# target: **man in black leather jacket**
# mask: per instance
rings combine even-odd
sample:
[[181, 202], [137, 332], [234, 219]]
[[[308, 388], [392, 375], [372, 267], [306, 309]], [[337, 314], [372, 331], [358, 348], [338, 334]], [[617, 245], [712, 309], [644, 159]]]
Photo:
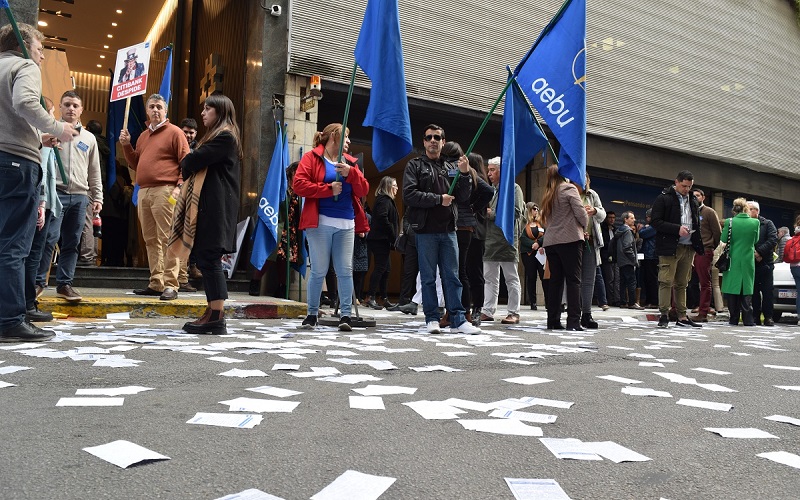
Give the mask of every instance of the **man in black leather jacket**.
[[755, 246], [755, 265], [754, 286], [752, 298], [753, 315], [756, 325], [761, 325], [761, 318], [762, 312], [764, 317], [764, 326], [774, 326], [774, 321], [772, 317], [774, 308], [773, 285], [774, 284], [773, 273], [774, 268], [773, 255], [778, 242], [776, 227], [772, 221], [760, 215], [760, 204], [755, 201], [747, 201], [748, 208], [751, 218], [756, 218], [760, 220], [759, 238]]

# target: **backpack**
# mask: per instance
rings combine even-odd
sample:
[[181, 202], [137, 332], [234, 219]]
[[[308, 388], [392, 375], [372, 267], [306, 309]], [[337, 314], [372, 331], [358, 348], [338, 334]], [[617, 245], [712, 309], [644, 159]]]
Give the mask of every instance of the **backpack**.
[[788, 241], [785, 246], [783, 256], [783, 262], [789, 263], [791, 264], [800, 262], [800, 238], [794, 237]]

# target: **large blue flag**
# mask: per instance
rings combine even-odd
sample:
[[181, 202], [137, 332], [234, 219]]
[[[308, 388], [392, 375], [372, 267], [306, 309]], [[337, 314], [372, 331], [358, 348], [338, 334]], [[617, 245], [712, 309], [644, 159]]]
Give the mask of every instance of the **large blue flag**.
[[518, 84], [513, 80], [506, 94], [501, 133], [502, 150], [500, 176], [500, 181], [497, 197], [495, 224], [500, 227], [509, 244], [513, 246], [515, 219], [515, 179], [519, 174], [534, 158], [537, 153], [547, 146], [548, 140], [542, 132], [530, 107]]
[[[296, 237], [298, 248], [298, 254], [296, 257], [296, 262], [292, 263], [291, 267], [301, 274], [301, 276], [305, 278], [306, 274], [306, 266], [307, 252], [305, 242], [305, 232], [299, 229]], [[284, 141], [283, 150], [284, 160], [283, 158], [284, 167], [287, 168], [290, 164], [290, 151], [288, 145], [288, 135], [284, 128]], [[299, 217], [302, 211], [302, 206], [303, 200], [301, 197], [297, 215]], [[291, 238], [287, 234], [287, 241], [291, 241]], [[291, 254], [287, 253], [289, 256], [289, 261], [291, 258]], [[287, 180], [287, 192], [288, 190], [288, 178]]]
[[372, 156], [378, 170], [383, 171], [407, 155], [412, 149], [411, 131], [404, 72], [404, 62], [401, 42], [398, 5], [397, 0], [368, 0], [359, 36], [354, 52], [355, 60], [372, 82], [369, 103], [363, 125], [373, 127]]
[[169, 54], [159, 91], [159, 95], [163, 96], [168, 106], [171, 99], [172, 72], [173, 54], [173, 48], [172, 43], [158, 52], [163, 52], [164, 50], [168, 50]]
[[[106, 188], [110, 189], [116, 180], [116, 147], [123, 124], [126, 101], [126, 99], [109, 102], [106, 129], [106, 135], [110, 152], [107, 175], [107, 184]], [[144, 103], [142, 96], [135, 96], [131, 98], [131, 104], [129, 112], [128, 130], [131, 136], [131, 144], [134, 148], [140, 135], [145, 129], [147, 119]], [[133, 204], [138, 203], [135, 194], [133, 198]], [[114, 82], [113, 73], [112, 74], [110, 89]]]
[[253, 236], [253, 250], [251, 256], [251, 264], [257, 269], [262, 269], [268, 257], [277, 247], [279, 240], [279, 234], [278, 229], [280, 204], [286, 199], [287, 181], [285, 169], [284, 140], [280, 124], [276, 122], [277, 136], [273, 153], [258, 206], [258, 217], [256, 221], [256, 226]]
[[557, 14], [544, 29], [530, 50], [517, 67], [514, 74], [522, 89], [548, 125], [560, 144], [559, 159], [559, 170], [562, 175], [580, 186], [585, 186], [586, 168], [586, 95], [585, 91], [586, 57], [585, 41], [586, 35], [586, 0], [566, 0]]

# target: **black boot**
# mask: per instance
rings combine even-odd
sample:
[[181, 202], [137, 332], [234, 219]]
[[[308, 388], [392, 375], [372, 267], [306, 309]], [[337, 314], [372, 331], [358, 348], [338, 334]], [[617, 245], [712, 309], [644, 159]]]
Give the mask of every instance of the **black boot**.
[[183, 327], [183, 330], [189, 333], [218, 335], [227, 333], [226, 327], [226, 323], [223, 310], [214, 310], [207, 308], [206, 313], [199, 319], [193, 322], [186, 323]]
[[581, 326], [587, 329], [598, 329], [598, 323], [593, 320], [591, 313], [583, 313], [581, 317], [581, 321], [580, 322]]

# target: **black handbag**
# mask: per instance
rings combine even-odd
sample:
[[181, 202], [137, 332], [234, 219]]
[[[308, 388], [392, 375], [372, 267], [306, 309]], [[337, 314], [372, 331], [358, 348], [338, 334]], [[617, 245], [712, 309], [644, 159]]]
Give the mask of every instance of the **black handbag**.
[[730, 268], [730, 242], [732, 227], [732, 219], [729, 219], [728, 229], [727, 236], [726, 245], [722, 253], [719, 257], [715, 265], [717, 269], [721, 272], [727, 272]]
[[406, 233], [400, 233], [397, 238], [394, 244], [395, 250], [400, 253], [405, 253], [408, 241], [408, 237]]

